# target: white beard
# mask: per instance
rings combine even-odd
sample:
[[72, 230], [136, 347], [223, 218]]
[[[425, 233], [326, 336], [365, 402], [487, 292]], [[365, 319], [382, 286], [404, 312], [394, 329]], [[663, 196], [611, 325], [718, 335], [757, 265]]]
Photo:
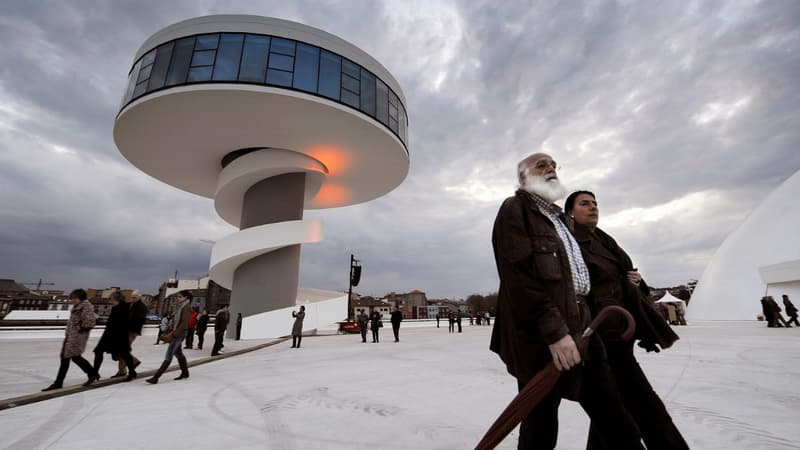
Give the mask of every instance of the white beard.
[[554, 179], [547, 181], [543, 176], [535, 176], [528, 174], [525, 179], [520, 188], [531, 194], [536, 195], [551, 203], [553, 203], [566, 196], [568, 192], [567, 188], [562, 185], [558, 179]]

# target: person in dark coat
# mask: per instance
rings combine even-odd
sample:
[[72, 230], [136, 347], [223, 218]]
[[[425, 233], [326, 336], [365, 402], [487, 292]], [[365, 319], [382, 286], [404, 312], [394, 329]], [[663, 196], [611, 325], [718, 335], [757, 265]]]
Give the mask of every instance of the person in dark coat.
[[[134, 368], [138, 367], [141, 362], [132, 352], [133, 344], [137, 338], [141, 335], [144, 324], [146, 320], [147, 311], [147, 307], [143, 302], [141, 298], [141, 292], [136, 290], [131, 293], [129, 300], [125, 300], [129, 303], [129, 315], [126, 322], [129, 328], [128, 333], [128, 346], [130, 350]], [[118, 359], [118, 368], [117, 373], [111, 377], [123, 377], [127, 376], [127, 363], [122, 359]]]
[[520, 424], [518, 447], [524, 449], [554, 449], [557, 443], [558, 429], [558, 408], [563, 397], [578, 401], [611, 447], [618, 450], [641, 449], [640, 435], [632, 419], [625, 409], [605, 358], [602, 341], [593, 334], [587, 346], [582, 344], [581, 336], [591, 318], [586, 299], [591, 286], [588, 271], [580, 253], [580, 248], [570, 232], [571, 222], [553, 202], [567, 194], [558, 180], [555, 163], [549, 155], [538, 152], [521, 161], [517, 166], [520, 188], [513, 197], [507, 198], [499, 209], [493, 228], [492, 244], [500, 282], [494, 327], [492, 331], [490, 349], [499, 355], [510, 374], [516, 378], [520, 390], [551, 361], [561, 374], [555, 386]]
[[784, 294], [782, 296], [783, 303], [788, 317], [789, 317], [788, 324], [794, 323], [796, 326], [800, 326], [800, 324], [798, 321], [798, 310], [789, 299], [788, 295]]
[[169, 343], [166, 351], [164, 360], [153, 376], [144, 381], [151, 384], [157, 384], [161, 375], [167, 370], [174, 356], [178, 361], [181, 371], [180, 375], [174, 380], [181, 380], [189, 378], [188, 363], [182, 349], [183, 344], [187, 333], [189, 317], [191, 313], [191, 304], [193, 296], [189, 290], [183, 290], [178, 293], [177, 297], [178, 303], [175, 308], [173, 320], [170, 323], [171, 328], [165, 335], [170, 336], [168, 340]]
[[455, 332], [455, 317], [453, 313], [452, 312], [448, 312], [448, 314], [449, 332], [451, 333]]
[[241, 313], [237, 313], [236, 328], [236, 333], [235, 340], [238, 340], [237, 341], [241, 339], [241, 332], [242, 328], [243, 318]]
[[204, 342], [204, 337], [208, 327], [209, 319], [208, 311], [204, 309], [197, 317], [196, 334], [198, 338], [198, 350], [202, 350]]
[[399, 342], [399, 335], [400, 323], [403, 319], [403, 316], [399, 309], [395, 308], [391, 315], [390, 319], [392, 326], [395, 342]]
[[291, 348], [300, 348], [301, 341], [302, 339], [303, 321], [305, 317], [305, 306], [300, 306], [300, 311], [298, 312], [292, 311], [292, 315], [295, 319], [292, 330], [293, 343]]
[[458, 333], [461, 333], [462, 331], [462, 316], [461, 311], [458, 311], [456, 314], [456, 322], [458, 329]]
[[[648, 298], [649, 289], [632, 263], [631, 259], [615, 240], [598, 227], [599, 211], [595, 195], [588, 191], [578, 191], [571, 194], [565, 202], [565, 212], [575, 221], [574, 232], [590, 274], [591, 290], [587, 298], [591, 313], [595, 315], [606, 306], [621, 306], [631, 313], [637, 325], [634, 339], [626, 342], [618, 339], [626, 324], [615, 315], [597, 330], [604, 343], [610, 367], [619, 387], [625, 407], [636, 422], [648, 450], [676, 450], [689, 448], [658, 395], [652, 387], [634, 355], [634, 341], [639, 339], [639, 346], [649, 351], [659, 351], [670, 347], [678, 338]], [[612, 448], [605, 445], [593, 422], [590, 428], [589, 448], [594, 449]]]
[[373, 310], [370, 315], [372, 335], [373, 339], [372, 343], [379, 343], [379, 330], [383, 325], [381, 315], [379, 311]]
[[60, 364], [56, 379], [53, 383], [41, 391], [48, 391], [62, 388], [64, 380], [68, 371], [70, 360], [79, 366], [87, 375], [89, 379], [82, 385], [87, 386], [99, 379], [99, 375], [88, 361], [81, 356], [85, 349], [91, 330], [95, 325], [96, 319], [93, 306], [87, 299], [86, 291], [82, 289], [76, 289], [69, 294], [73, 306], [71, 310], [60, 355]]
[[437, 313], [436, 318], [436, 323], [438, 329], [440, 326], [440, 313]]
[[112, 306], [104, 331], [94, 350], [95, 355], [93, 367], [95, 372], [99, 374], [99, 370], [103, 361], [103, 354], [107, 353], [111, 354], [113, 359], [123, 361], [128, 370], [126, 381], [131, 381], [137, 377], [133, 360], [130, 353], [129, 328], [130, 304], [126, 302], [124, 296], [118, 291], [114, 291], [110, 297], [110, 302]]
[[228, 311], [228, 305], [223, 305], [216, 313], [214, 326], [215, 332], [215, 341], [212, 350], [211, 356], [218, 356], [223, 346], [224, 335], [230, 319], [230, 314]]
[[784, 327], [788, 328], [792, 326], [784, 318], [781, 314], [782, 310], [772, 296], [767, 296], [767, 301], [770, 309], [771, 309], [775, 322], [778, 327]]
[[362, 339], [362, 343], [367, 343], [366, 338], [369, 325], [369, 316], [363, 311], [358, 315], [357, 320], [360, 332]]

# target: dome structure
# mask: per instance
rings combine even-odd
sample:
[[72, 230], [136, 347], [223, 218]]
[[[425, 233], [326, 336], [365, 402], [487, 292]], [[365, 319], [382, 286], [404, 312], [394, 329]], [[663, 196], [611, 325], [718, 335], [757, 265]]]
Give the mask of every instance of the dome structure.
[[242, 231], [217, 242], [212, 249], [209, 275], [216, 283], [231, 290], [231, 314], [245, 317], [295, 305], [297, 296], [300, 244], [320, 241], [322, 234], [320, 222], [303, 220], [303, 210], [346, 206], [372, 200], [388, 193], [402, 182], [409, 171], [408, 130], [404, 95], [397, 81], [379, 62], [359, 48], [327, 32], [295, 22], [266, 17], [239, 15], [216, 15], [191, 19], [166, 27], [146, 40], [134, 57], [127, 88], [114, 127], [114, 140], [121, 154], [144, 173], [180, 189], [213, 199], [218, 215]]
[[800, 269], [800, 233], [797, 228], [800, 223], [800, 209], [795, 205], [800, 194], [800, 170], [770, 193], [760, 205], [756, 207], [742, 224], [726, 238], [709, 263], [693, 294], [687, 310], [689, 320], [755, 320], [762, 310], [760, 300], [763, 295], [773, 295], [780, 304], [781, 294], [796, 295], [800, 300]]

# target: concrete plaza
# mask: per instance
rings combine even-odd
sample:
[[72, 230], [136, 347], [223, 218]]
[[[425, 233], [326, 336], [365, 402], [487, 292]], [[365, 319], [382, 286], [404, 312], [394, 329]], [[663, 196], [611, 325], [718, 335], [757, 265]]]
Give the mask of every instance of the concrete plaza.
[[[445, 323], [441, 329], [429, 326], [401, 329], [401, 343], [393, 343], [390, 328], [383, 328], [381, 344], [362, 344], [358, 335], [332, 335], [305, 338], [299, 351], [285, 343], [192, 368], [190, 380], [176, 382], [170, 372], [154, 387], [141, 380], [104, 387], [0, 412], [0, 447], [13, 449], [212, 448], [325, 449], [393, 448], [398, 449], [471, 449], [516, 391], [516, 385], [496, 356], [488, 351], [490, 327], [465, 325], [463, 334], [450, 334]], [[800, 328], [770, 329], [758, 322], [705, 322], [675, 329], [682, 337], [674, 348], [658, 354], [638, 353], [639, 360], [693, 449], [795, 449], [800, 447], [800, 382]], [[4, 396], [30, 393], [51, 383], [57, 368], [58, 338], [0, 337], [0, 385]], [[584, 449], [589, 422], [578, 405], [566, 401], [561, 407], [560, 449]], [[148, 366], [156, 366], [165, 346], [152, 346], [152, 335], [134, 347]], [[72, 366], [68, 383], [85, 379], [79, 369]], [[516, 431], [500, 447], [516, 448]], [[110, 360], [103, 376], [112, 374]], [[247, 345], [254, 342], [240, 341], [229, 346]]]

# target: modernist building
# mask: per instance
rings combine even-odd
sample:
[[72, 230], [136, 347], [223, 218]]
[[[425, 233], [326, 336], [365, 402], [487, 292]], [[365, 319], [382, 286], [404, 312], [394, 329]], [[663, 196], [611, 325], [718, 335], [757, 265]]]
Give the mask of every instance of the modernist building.
[[211, 279], [231, 291], [231, 314], [247, 316], [296, 305], [300, 244], [321, 240], [321, 224], [303, 219], [303, 210], [353, 205], [382, 196], [398, 186], [408, 173], [406, 101], [398, 83], [382, 65], [359, 48], [325, 31], [292, 22], [267, 17], [222, 15], [195, 18], [169, 26], [150, 37], [136, 53], [114, 129], [114, 139], [121, 153], [135, 166], [159, 180], [192, 193], [214, 199], [217, 214], [241, 231], [217, 242], [213, 247], [209, 272]]
[[745, 221], [728, 236], [713, 256], [695, 290], [687, 309], [688, 319], [754, 320], [762, 311], [760, 300], [763, 295], [772, 295], [783, 309], [781, 296], [786, 293], [797, 306], [800, 302], [800, 234], [797, 227], [800, 222], [799, 210], [794, 204], [800, 191], [800, 171], [798, 171], [767, 196], [761, 204], [753, 210]]

